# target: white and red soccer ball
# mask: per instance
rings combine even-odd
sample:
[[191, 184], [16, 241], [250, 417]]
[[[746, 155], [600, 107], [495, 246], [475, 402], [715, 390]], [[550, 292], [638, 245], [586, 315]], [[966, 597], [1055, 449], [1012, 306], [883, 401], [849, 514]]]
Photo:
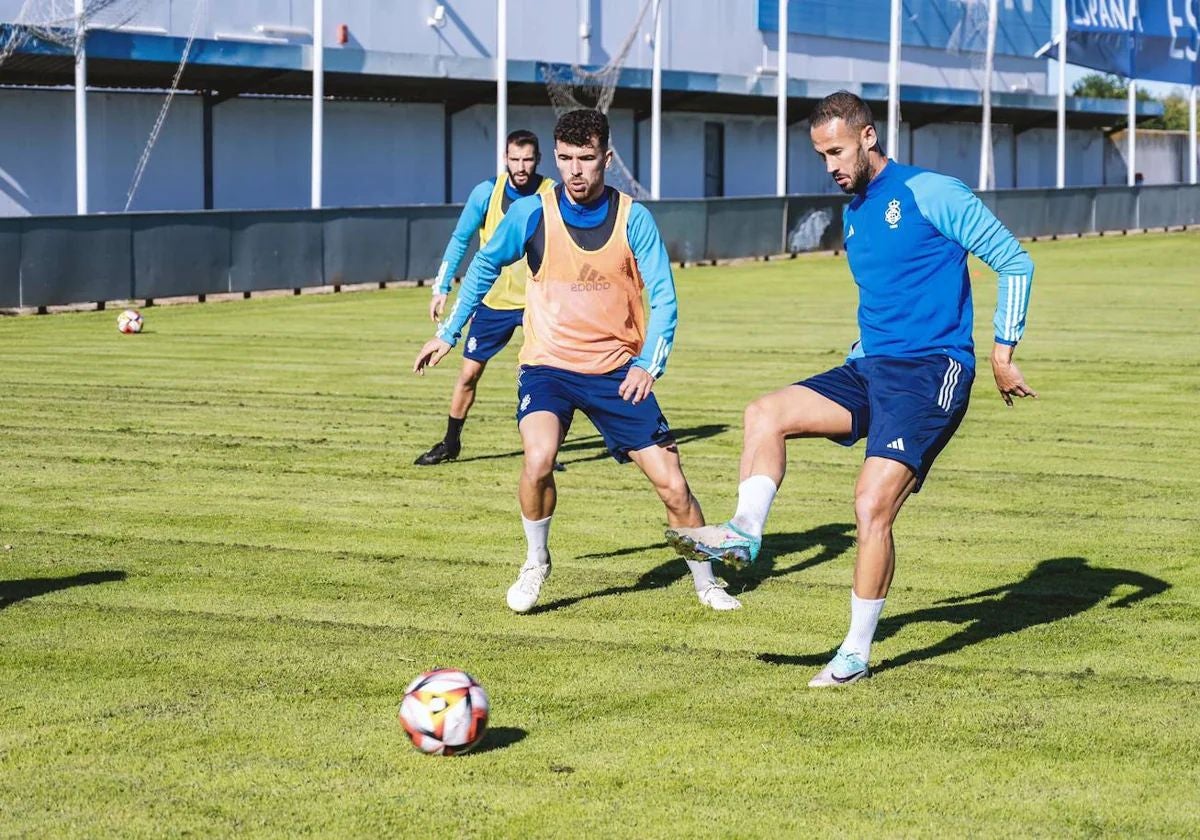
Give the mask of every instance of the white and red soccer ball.
[[399, 710], [399, 720], [415, 747], [425, 753], [439, 755], [455, 755], [469, 751], [483, 739], [489, 716], [489, 699], [482, 686], [468, 674], [456, 669], [441, 668], [425, 672], [412, 681], [406, 689]]
[[141, 332], [143, 327], [143, 318], [140, 312], [135, 309], [126, 309], [117, 317], [117, 327], [120, 332], [126, 334], [132, 334]]

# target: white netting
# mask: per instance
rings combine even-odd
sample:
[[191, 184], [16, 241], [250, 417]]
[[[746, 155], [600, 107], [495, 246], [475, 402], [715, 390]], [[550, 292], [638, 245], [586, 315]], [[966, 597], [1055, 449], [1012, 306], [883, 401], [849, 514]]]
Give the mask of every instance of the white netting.
[[[157, 0], [85, 0], [81, 14], [76, 13], [75, 0], [25, 0], [16, 18], [7, 29], [0, 47], [0, 65], [32, 40], [72, 47], [78, 61], [87, 30], [93, 28], [118, 29], [132, 22]], [[178, 66], [134, 171], [124, 207], [127, 212], [130, 208], [176, 93], [208, 0], [196, 0], [190, 31]]]
[[972, 66], [982, 70], [988, 27], [988, 0], [958, 0], [958, 16], [947, 40], [946, 51], [956, 55], [970, 54]]
[[181, 80], [182, 74], [198, 31], [203, 11], [206, 6], [206, 0], [197, 0], [189, 34], [178, 65], [160, 111], [152, 128], [145, 147], [139, 159], [127, 196], [125, 211], [129, 211], [153, 149], [156, 143]]
[[71, 47], [78, 51], [81, 42], [79, 35], [95, 22], [101, 22], [105, 28], [119, 28], [139, 16], [155, 0], [85, 0], [82, 17], [76, 15], [74, 0], [24, 0], [15, 20], [11, 21], [0, 49], [0, 65], [32, 39]]
[[[593, 70], [577, 64], [566, 67], [548, 67], [545, 72], [548, 94], [557, 117], [575, 109], [588, 108], [607, 114], [611, 106], [621, 71], [633, 46], [642, 30], [648, 12], [656, 0], [644, 0], [633, 26], [621, 47], [604, 66]], [[613, 161], [606, 176], [607, 182], [636, 198], [650, 198], [650, 192], [640, 184], [614, 148]]]
[[[987, 66], [987, 50], [990, 0], [956, 0], [958, 7], [958, 17], [948, 37], [946, 51], [951, 54], [964, 57], [968, 60], [980, 89], [986, 98], [990, 98], [991, 92], [994, 88], [994, 69]], [[988, 185], [995, 185], [995, 129], [993, 125], [989, 146], [994, 150], [988, 155], [986, 181]]]

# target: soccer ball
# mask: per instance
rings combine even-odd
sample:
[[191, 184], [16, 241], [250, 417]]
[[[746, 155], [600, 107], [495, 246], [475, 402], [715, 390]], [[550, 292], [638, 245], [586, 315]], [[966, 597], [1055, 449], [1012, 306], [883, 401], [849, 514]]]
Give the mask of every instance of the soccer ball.
[[484, 736], [489, 714], [489, 700], [482, 686], [466, 673], [455, 669], [435, 669], [423, 673], [408, 685], [399, 708], [399, 721], [417, 749], [428, 754], [451, 756], [465, 752], [476, 746]]
[[132, 309], [127, 309], [118, 316], [117, 323], [117, 328], [121, 333], [132, 334], [141, 332], [143, 325], [143, 318], [139, 311]]

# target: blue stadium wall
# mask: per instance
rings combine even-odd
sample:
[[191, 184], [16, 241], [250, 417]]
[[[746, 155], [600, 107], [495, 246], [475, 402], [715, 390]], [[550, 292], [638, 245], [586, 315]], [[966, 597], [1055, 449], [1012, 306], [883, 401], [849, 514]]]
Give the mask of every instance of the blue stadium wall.
[[[492, 174], [494, 108], [485, 104], [448, 111], [439, 103], [332, 101], [326, 105], [325, 203], [332, 207], [461, 202], [476, 182]], [[327, 0], [326, 21], [331, 31], [344, 22], [349, 43], [329, 46], [365, 68], [423, 65], [453, 78], [490, 79], [496, 37], [495, 0], [457, 0], [446, 5], [445, 26], [426, 25], [437, 4], [429, 0]], [[213, 209], [306, 207], [309, 195], [310, 109], [305, 98], [236, 97], [212, 108]], [[70, 213], [74, 208], [72, 91], [10, 88], [0, 94], [0, 216]], [[668, 74], [689, 84], [762, 85], [777, 60], [778, 36], [771, 22], [771, 0], [666, 0], [664, 61]], [[671, 199], [705, 195], [705, 122], [723, 126], [724, 195], [751, 196], [774, 192], [774, 118], [716, 113], [668, 112], [663, 125], [663, 196]], [[510, 62], [604, 62], [624, 43], [643, 0], [510, 0]], [[98, 213], [123, 209], [132, 173], [163, 100], [161, 94], [94, 90], [89, 95], [90, 208]], [[791, 77], [830, 85], [879, 83], [886, 79], [887, 47], [875, 29], [863, 28], [855, 40], [829, 37], [835, 10], [844, 4], [829, 2], [793, 2], [789, 42]], [[204, 207], [202, 109], [198, 96], [178, 95], [131, 209], [138, 210], [190, 210]], [[260, 53], [281, 42], [294, 46], [311, 43], [311, 3], [307, 0], [210, 1], [197, 33], [236, 61], [242, 55], [249, 76]], [[977, 61], [940, 43], [954, 31], [949, 24], [906, 33], [904, 83], [967, 92], [978, 90]], [[975, 182], [979, 127], [965, 123], [901, 125], [901, 158]], [[996, 187], [1031, 187], [1053, 183], [1054, 137], [1050, 127], [1020, 131], [996, 127]], [[1076, 130], [1069, 135], [1068, 184], [1083, 186], [1125, 182], [1119, 150], [1098, 130]], [[166, 36], [187, 36], [197, 0], [133, 0], [142, 13], [127, 23], [145, 34], [137, 47], [149, 49]], [[1019, 53], [1043, 35], [1044, 26], [1028, 24], [1021, 38], [1006, 36], [997, 79], [1003, 90], [1045, 91], [1046, 64]], [[611, 112], [615, 147], [643, 181], [649, 180], [649, 121], [627, 109]], [[828, 193], [834, 190], [812, 155], [803, 125], [793, 125], [790, 137], [788, 189], [794, 193]], [[1138, 156], [1148, 184], [1175, 181], [1184, 167], [1175, 141], [1166, 139], [1159, 166], [1152, 154]], [[509, 110], [509, 127], [528, 126], [547, 139], [554, 121], [550, 107], [516, 106]], [[1038, 21], [1046, 0], [1006, 0], [1001, 6], [1019, 12], [1018, 21]], [[961, 0], [921, 0], [921, 4], [948, 19], [964, 6]], [[630, 51], [629, 68], [649, 67], [650, 47], [639, 37]], [[0, 21], [16, 19], [22, 0], [0, 0]]]

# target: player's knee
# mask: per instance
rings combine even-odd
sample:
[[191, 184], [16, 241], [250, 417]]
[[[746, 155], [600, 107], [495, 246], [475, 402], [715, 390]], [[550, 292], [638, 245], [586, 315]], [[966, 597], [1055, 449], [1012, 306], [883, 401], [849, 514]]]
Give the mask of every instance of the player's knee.
[[553, 447], [548, 446], [530, 448], [526, 448], [524, 455], [524, 463], [523, 467], [526, 477], [537, 480], [543, 479], [552, 473], [555, 459], [555, 452]]
[[779, 424], [765, 399], [759, 399], [750, 403], [744, 411], [743, 421], [746, 434], [752, 436], [777, 434], [779, 430]]
[[482, 376], [485, 367], [479, 365], [472, 365], [461, 370], [458, 379], [458, 383], [461, 388], [473, 390]]
[[857, 488], [855, 498], [855, 512], [857, 524], [860, 530], [887, 531], [891, 528], [892, 510], [891, 500], [882, 492], [875, 488]]
[[691, 505], [691, 494], [689, 485], [683, 475], [678, 475], [659, 483], [656, 488], [659, 495], [664, 504], [669, 509], [677, 512], [686, 511]]

